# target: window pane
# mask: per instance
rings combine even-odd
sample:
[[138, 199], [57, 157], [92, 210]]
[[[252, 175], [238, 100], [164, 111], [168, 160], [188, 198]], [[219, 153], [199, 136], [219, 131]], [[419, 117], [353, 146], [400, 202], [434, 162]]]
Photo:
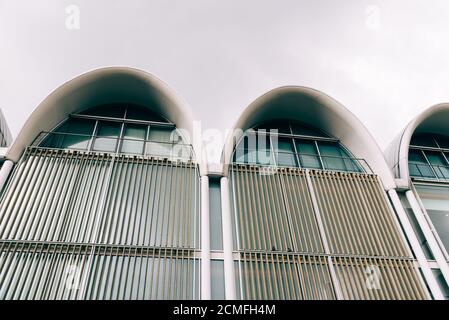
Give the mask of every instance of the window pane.
[[[150, 126], [149, 133], [149, 140], [151, 141], [146, 143], [146, 148], [145, 153], [151, 155], [171, 158], [172, 156], [173, 142], [171, 141], [172, 133], [174, 130], [173, 128], [167, 128], [152, 126]], [[176, 135], [173, 133], [173, 138], [176, 138]]]
[[292, 128], [293, 134], [306, 136], [319, 137], [328, 137], [327, 135], [317, 129], [306, 126], [300, 124], [292, 123]]
[[420, 150], [411, 149], [409, 152], [409, 168], [410, 174], [411, 176], [420, 177], [425, 177], [434, 178], [435, 176]]
[[297, 149], [300, 155], [299, 156], [301, 164], [302, 167], [307, 168], [317, 168], [317, 169], [321, 168], [321, 164], [319, 158], [315, 145], [314, 141], [308, 140], [300, 140], [296, 139], [296, 143]]
[[[296, 156], [294, 152], [293, 145], [293, 139], [287, 138], [280, 138], [280, 136], [277, 140], [277, 161], [278, 165], [283, 166], [296, 167], [297, 165], [296, 160]], [[273, 148], [276, 148], [276, 143], [274, 138], [273, 144]]]
[[266, 129], [268, 133], [271, 129], [277, 129], [278, 133], [282, 133], [291, 134], [291, 132], [288, 120], [273, 120], [262, 124], [255, 127], [255, 129]]
[[159, 115], [145, 108], [137, 106], [133, 106], [131, 105], [127, 107], [126, 119], [141, 120], [148, 121], [167, 122], [167, 120], [166, 120]]
[[222, 230], [221, 209], [221, 205], [220, 178], [210, 178], [209, 199], [210, 221], [210, 248], [213, 250], [222, 250]]
[[147, 126], [141, 125], [130, 124], [126, 124], [124, 129], [124, 133], [122, 143], [121, 151], [124, 153], [143, 154], [144, 142], [146, 136]]
[[426, 156], [433, 168], [438, 178], [447, 179], [449, 178], [449, 171], [446, 162], [442, 153], [438, 152], [425, 151]]
[[432, 271], [443, 294], [446, 300], [449, 299], [449, 288], [444, 277], [442, 273], [439, 269], [432, 269]]
[[449, 149], [449, 137], [440, 135], [436, 136], [435, 138], [441, 148]]
[[216, 300], [221, 300], [225, 299], [225, 295], [224, 274], [224, 264], [223, 260], [211, 260], [211, 284], [212, 282], [211, 291], [211, 299]]
[[339, 145], [335, 143], [320, 142], [318, 144], [322, 158], [323, 164], [325, 169], [336, 170], [342, 170], [347, 171], [344, 161], [342, 157], [346, 156], [341, 152]]
[[449, 250], [449, 189], [445, 187], [427, 186], [417, 185], [416, 189], [425, 208], [442, 242], [447, 250]]
[[242, 139], [235, 148], [235, 149], [233, 157], [233, 161], [237, 163], [244, 163], [245, 161], [244, 157], [245, 153], [244, 144], [244, 140]]
[[410, 144], [412, 145], [419, 146], [437, 147], [437, 146], [431, 134], [424, 134], [420, 133], [422, 134], [415, 134], [412, 136]]
[[55, 148], [62, 148], [79, 149], [84, 150], [88, 148], [88, 143], [90, 140], [94, 129], [95, 121], [90, 120], [78, 119], [69, 119], [52, 133], [50, 133], [48, 137], [44, 142], [42, 146], [46, 147]]
[[120, 133], [121, 124], [117, 123], [109, 122], [104, 122], [102, 121], [98, 123], [97, 138], [96, 136], [94, 143], [93, 150], [100, 151], [104, 151], [115, 152], [117, 144], [117, 139]]

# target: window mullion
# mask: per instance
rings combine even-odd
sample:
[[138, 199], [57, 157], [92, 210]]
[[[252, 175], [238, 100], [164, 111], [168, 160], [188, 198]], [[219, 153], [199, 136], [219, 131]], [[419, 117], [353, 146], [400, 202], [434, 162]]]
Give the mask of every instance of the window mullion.
[[300, 169], [301, 167], [301, 165], [299, 155], [296, 144], [296, 140], [293, 138], [292, 137], [293, 148], [294, 150], [297, 163], [297, 165]]
[[325, 168], [323, 160], [321, 154], [318, 144], [316, 140], [314, 140], [314, 144], [317, 152], [320, 163], [322, 169], [324, 170], [327, 168]]
[[93, 145], [97, 135], [98, 131], [98, 125], [99, 121], [97, 120], [96, 119], [92, 135], [91, 136], [90, 140], [87, 147], [87, 151], [92, 151]]
[[425, 160], [429, 166], [435, 177], [436, 178], [439, 180], [439, 178], [434, 168], [433, 167], [433, 166], [430, 162], [425, 153], [423, 150], [420, 150]]

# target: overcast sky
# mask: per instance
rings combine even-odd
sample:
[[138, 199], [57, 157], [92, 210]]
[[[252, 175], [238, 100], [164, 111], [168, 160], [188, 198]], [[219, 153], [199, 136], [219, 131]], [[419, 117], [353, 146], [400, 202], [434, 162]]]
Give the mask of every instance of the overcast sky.
[[[337, 1], [226, 0], [219, 1], [205, 0], [87, 1], [0, 0], [0, 104], [14, 136], [18, 133], [28, 116], [46, 96], [63, 83], [87, 71], [104, 66], [130, 66], [152, 73], [168, 84], [188, 102], [196, 119], [203, 121], [203, 128], [230, 128], [247, 105], [259, 96], [276, 87], [284, 85], [302, 85], [317, 89], [333, 97], [358, 116], [371, 132], [383, 149], [410, 119], [426, 108], [437, 103], [449, 101], [449, 1], [389, 0], [385, 1], [341, 0]], [[75, 4], [80, 10], [80, 30], [71, 30], [66, 28], [66, 7]]]

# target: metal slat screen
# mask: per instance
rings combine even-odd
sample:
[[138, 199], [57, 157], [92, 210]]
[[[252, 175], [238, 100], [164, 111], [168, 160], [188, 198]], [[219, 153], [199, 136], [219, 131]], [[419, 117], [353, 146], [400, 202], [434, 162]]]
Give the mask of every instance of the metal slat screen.
[[189, 162], [177, 162], [149, 157], [108, 154], [29, 147], [16, 167], [0, 202], [0, 298], [5, 299], [192, 299], [199, 298], [199, 263], [198, 259], [199, 241], [199, 179], [196, 164]]
[[414, 259], [409, 255], [376, 175], [370, 174], [289, 168], [266, 169], [260, 166], [234, 164], [230, 171], [230, 184], [235, 230], [235, 245], [237, 252], [240, 297], [246, 299], [337, 299], [337, 288], [342, 299], [427, 299]]

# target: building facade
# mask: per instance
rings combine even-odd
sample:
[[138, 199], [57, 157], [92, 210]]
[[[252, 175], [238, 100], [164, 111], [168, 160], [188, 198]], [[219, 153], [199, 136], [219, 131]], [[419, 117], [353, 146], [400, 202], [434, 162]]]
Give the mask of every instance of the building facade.
[[243, 111], [224, 145], [220, 165], [209, 164], [202, 139], [195, 139], [192, 114], [186, 103], [161, 81], [146, 72], [128, 68], [104, 68], [84, 74], [59, 87], [36, 108], [11, 146], [3, 151], [4, 164], [0, 173], [0, 299], [311, 299], [315, 300], [402, 299], [443, 299], [448, 297], [446, 200], [445, 178], [449, 176], [446, 161], [444, 114], [449, 110], [445, 105], [423, 115], [405, 130], [410, 139], [393, 143], [388, 154], [402, 153], [386, 160], [374, 139], [358, 119], [337, 101], [316, 90], [294, 86], [277, 88], [258, 98]]
[[423, 254], [423, 259], [432, 271], [445, 298], [449, 299], [448, 238], [449, 225], [448, 210], [449, 203], [448, 172], [449, 164], [447, 156], [449, 133], [447, 123], [449, 119], [449, 104], [439, 104], [428, 109], [411, 121], [389, 147], [386, 153], [387, 158], [395, 175], [400, 198], [407, 213], [414, 234], [409, 236], [416, 238]]

